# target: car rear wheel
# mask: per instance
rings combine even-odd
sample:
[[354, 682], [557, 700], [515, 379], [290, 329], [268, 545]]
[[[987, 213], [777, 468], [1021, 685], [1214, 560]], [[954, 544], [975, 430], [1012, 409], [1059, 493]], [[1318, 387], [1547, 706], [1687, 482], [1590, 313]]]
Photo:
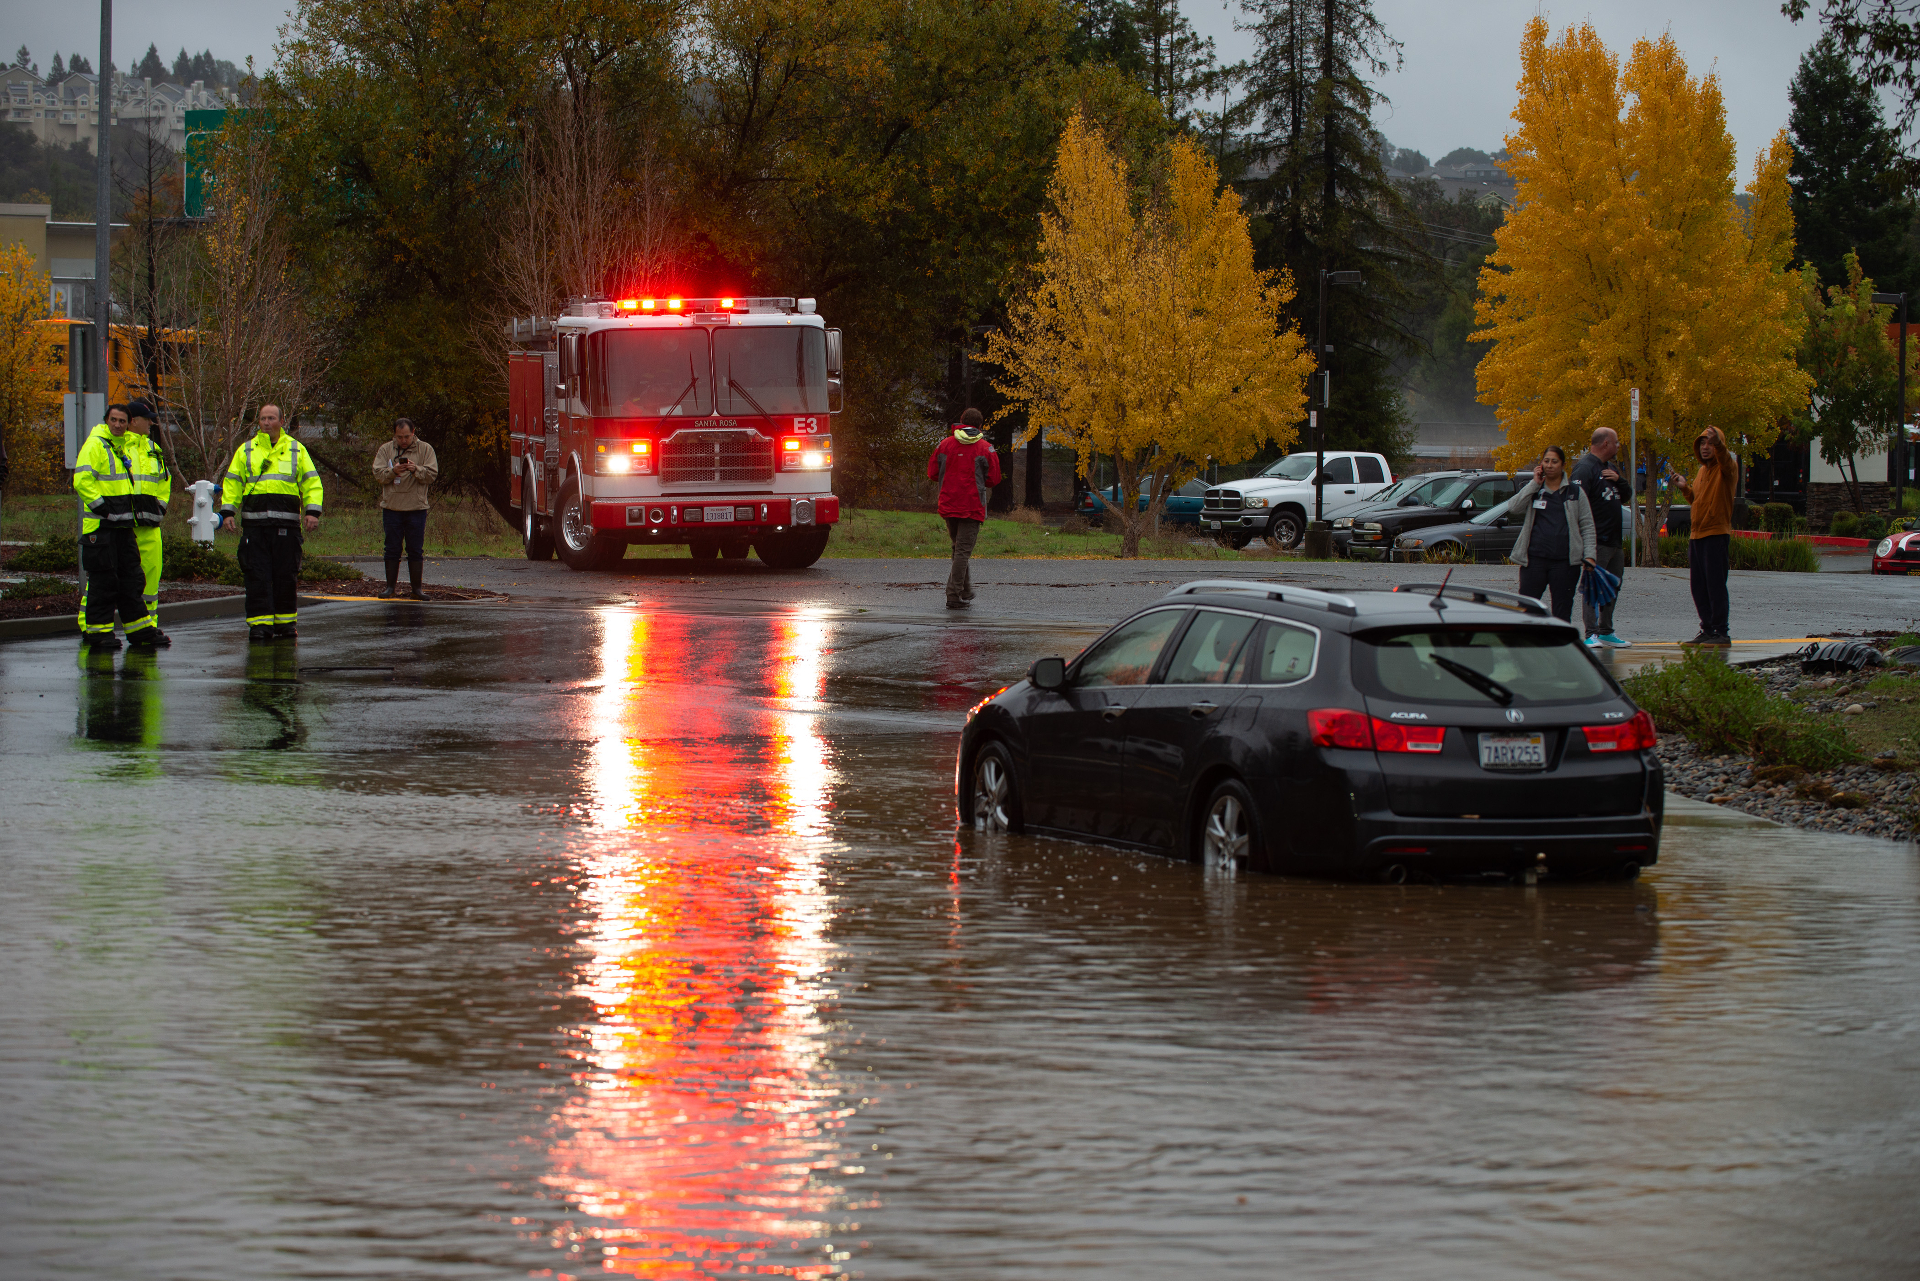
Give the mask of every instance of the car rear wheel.
[[1266, 539], [1278, 549], [1289, 550], [1299, 545], [1304, 533], [1305, 521], [1300, 513], [1287, 509], [1276, 513], [1267, 526]]
[[1250, 791], [1238, 779], [1228, 779], [1215, 786], [1201, 814], [1197, 844], [1200, 862], [1204, 870], [1230, 872], [1250, 865], [1260, 847]]
[[979, 750], [973, 764], [969, 803], [970, 817], [975, 830], [992, 833], [1020, 831], [1022, 823], [1017, 785], [1014, 779], [1010, 754], [1002, 744], [990, 741]]
[[1233, 550], [1237, 551], [1243, 549], [1251, 542], [1253, 535], [1244, 532], [1219, 535], [1219, 541]]

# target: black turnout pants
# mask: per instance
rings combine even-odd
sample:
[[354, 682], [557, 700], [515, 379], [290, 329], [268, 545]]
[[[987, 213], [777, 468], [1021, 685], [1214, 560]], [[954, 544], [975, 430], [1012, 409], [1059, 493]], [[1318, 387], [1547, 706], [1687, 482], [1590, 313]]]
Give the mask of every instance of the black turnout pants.
[[1722, 534], [1691, 539], [1689, 546], [1690, 587], [1702, 631], [1710, 635], [1728, 635], [1730, 604], [1728, 586], [1730, 535]]
[[148, 616], [143, 594], [145, 580], [133, 527], [103, 525], [94, 532], [81, 535], [81, 558], [87, 580], [82, 602], [81, 628], [85, 636], [113, 636], [116, 610], [124, 627], [131, 629], [143, 623]]
[[244, 527], [237, 558], [244, 577], [247, 622], [251, 626], [291, 626], [296, 622], [298, 577], [302, 555], [303, 536], [296, 523], [250, 524]]
[[1550, 606], [1553, 616], [1564, 621], [1571, 621], [1573, 597], [1583, 566], [1572, 564], [1558, 557], [1544, 562], [1539, 558], [1519, 570], [1519, 593], [1540, 598], [1551, 592]]

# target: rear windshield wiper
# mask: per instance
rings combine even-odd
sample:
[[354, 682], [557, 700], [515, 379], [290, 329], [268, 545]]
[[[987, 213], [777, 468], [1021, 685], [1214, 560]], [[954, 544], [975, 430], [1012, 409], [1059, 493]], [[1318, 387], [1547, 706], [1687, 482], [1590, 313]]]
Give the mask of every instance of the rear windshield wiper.
[[1511, 704], [1514, 698], [1513, 692], [1508, 688], [1466, 665], [1437, 654], [1428, 654], [1429, 660], [1440, 666], [1454, 676], [1503, 706]]

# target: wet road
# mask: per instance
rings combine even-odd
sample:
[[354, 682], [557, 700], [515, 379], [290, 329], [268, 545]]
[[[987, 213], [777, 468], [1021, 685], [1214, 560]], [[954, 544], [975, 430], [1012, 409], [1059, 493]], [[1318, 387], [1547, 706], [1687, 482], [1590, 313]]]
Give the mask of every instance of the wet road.
[[1730, 1277], [1920, 1275], [1920, 865], [1912, 846], [1800, 834], [1682, 804], [1658, 869], [1638, 885], [1484, 889], [1363, 886], [1204, 876], [1189, 866], [1057, 842], [953, 836], [948, 788], [960, 713], [1042, 652], [1071, 652], [1087, 635], [1031, 624], [919, 627], [803, 608], [742, 613], [348, 606], [308, 612], [298, 652], [249, 650], [235, 626], [186, 624], [156, 666], [124, 653], [89, 671], [64, 640], [0, 646], [0, 1276], [118, 1278], [704, 1276]]

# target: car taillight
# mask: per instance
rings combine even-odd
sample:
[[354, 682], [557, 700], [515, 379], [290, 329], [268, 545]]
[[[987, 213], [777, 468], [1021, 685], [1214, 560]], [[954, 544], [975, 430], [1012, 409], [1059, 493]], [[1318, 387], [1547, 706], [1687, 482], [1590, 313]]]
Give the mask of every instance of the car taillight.
[[1653, 748], [1656, 743], [1655, 726], [1648, 712], [1639, 711], [1628, 721], [1615, 724], [1581, 727], [1590, 752], [1635, 751]]
[[1374, 718], [1353, 709], [1314, 709], [1307, 714], [1313, 743], [1323, 746], [1391, 752], [1437, 753], [1442, 750], [1446, 731], [1443, 726], [1409, 726]]

